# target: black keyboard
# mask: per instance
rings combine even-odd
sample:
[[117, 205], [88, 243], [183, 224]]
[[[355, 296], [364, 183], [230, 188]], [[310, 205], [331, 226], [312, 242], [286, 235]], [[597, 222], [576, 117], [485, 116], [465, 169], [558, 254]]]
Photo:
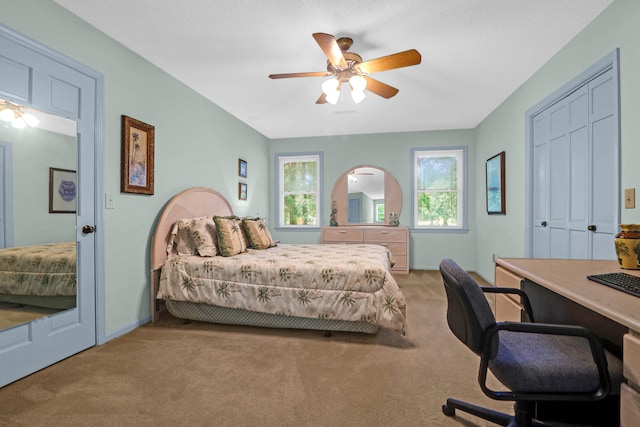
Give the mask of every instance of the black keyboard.
[[587, 276], [588, 279], [605, 285], [640, 298], [640, 277], [635, 276], [625, 273], [618, 272], [616, 273], [610, 273], [591, 275]]

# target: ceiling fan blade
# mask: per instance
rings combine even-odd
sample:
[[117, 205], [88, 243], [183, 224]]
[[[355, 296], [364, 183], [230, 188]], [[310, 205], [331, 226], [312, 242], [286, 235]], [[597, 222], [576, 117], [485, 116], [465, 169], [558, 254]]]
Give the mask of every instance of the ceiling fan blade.
[[322, 77], [332, 75], [331, 73], [324, 71], [326, 72], [311, 72], [293, 73], [275, 74], [271, 74], [270, 73], [269, 78], [274, 79], [289, 78], [304, 77]]
[[398, 89], [386, 84], [379, 81], [368, 76], [362, 76], [367, 82], [366, 90], [374, 93], [384, 98], [388, 99], [396, 95], [399, 91]]
[[360, 71], [367, 74], [393, 69], [415, 65], [420, 64], [421, 60], [421, 55], [417, 50], [413, 49], [374, 59], [360, 63], [358, 67]]
[[323, 104], [327, 103], [326, 96], [326, 94], [322, 93], [322, 95], [317, 99], [316, 104]]
[[329, 34], [321, 33], [314, 33], [313, 36], [316, 41], [332, 65], [339, 67], [345, 67], [348, 65], [338, 44], [334, 36]]

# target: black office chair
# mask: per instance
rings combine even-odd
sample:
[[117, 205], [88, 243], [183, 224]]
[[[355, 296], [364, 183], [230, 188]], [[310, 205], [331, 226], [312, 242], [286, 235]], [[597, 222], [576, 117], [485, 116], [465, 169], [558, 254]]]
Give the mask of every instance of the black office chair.
[[[482, 391], [492, 399], [514, 401], [515, 415], [509, 415], [450, 398], [442, 408], [445, 415], [454, 416], [457, 409], [503, 426], [542, 426], [547, 425], [534, 419], [535, 405], [539, 402], [571, 402], [598, 401], [604, 398], [613, 390], [618, 390], [622, 379], [622, 362], [604, 349], [600, 340], [587, 329], [578, 326], [535, 324], [527, 295], [519, 289], [487, 287], [480, 287], [472, 277], [452, 260], [442, 260], [440, 267], [448, 301], [447, 316], [448, 325], [455, 336], [481, 358], [478, 379]], [[497, 322], [485, 296], [485, 292], [518, 294], [529, 322]], [[485, 382], [489, 370], [507, 389], [498, 391], [490, 389]]]

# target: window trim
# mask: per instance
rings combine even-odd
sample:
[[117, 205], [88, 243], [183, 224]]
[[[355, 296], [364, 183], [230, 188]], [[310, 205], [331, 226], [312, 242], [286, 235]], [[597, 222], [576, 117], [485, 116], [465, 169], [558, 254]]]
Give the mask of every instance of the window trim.
[[[324, 198], [323, 161], [324, 156], [322, 152], [300, 152], [298, 153], [276, 153], [274, 157], [275, 167], [275, 219], [275, 229], [281, 231], [319, 231], [323, 224]], [[317, 209], [317, 225], [298, 225], [282, 224], [283, 214], [282, 207], [281, 186], [282, 179], [281, 160], [291, 158], [301, 159], [308, 158], [312, 158], [317, 161], [317, 201], [316, 205]]]
[[[461, 234], [468, 234], [468, 216], [469, 206], [468, 201], [470, 188], [468, 184], [469, 176], [468, 150], [467, 146], [447, 146], [443, 147], [432, 147], [412, 148], [410, 156], [411, 166], [411, 232]], [[461, 171], [462, 175], [461, 183], [462, 187], [462, 208], [460, 214], [460, 224], [455, 227], [451, 227], [417, 226], [417, 190], [416, 161], [419, 153], [426, 152], [434, 153], [441, 152], [451, 152], [453, 151], [461, 151], [463, 166]]]

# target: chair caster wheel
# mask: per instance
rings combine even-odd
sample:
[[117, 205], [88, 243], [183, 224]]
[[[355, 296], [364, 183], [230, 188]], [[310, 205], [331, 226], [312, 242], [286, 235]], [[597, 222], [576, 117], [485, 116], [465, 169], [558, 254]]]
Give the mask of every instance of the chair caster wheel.
[[448, 406], [447, 404], [443, 404], [442, 406], [442, 410], [443, 414], [449, 417], [454, 416], [455, 414], [455, 408], [453, 407]]

